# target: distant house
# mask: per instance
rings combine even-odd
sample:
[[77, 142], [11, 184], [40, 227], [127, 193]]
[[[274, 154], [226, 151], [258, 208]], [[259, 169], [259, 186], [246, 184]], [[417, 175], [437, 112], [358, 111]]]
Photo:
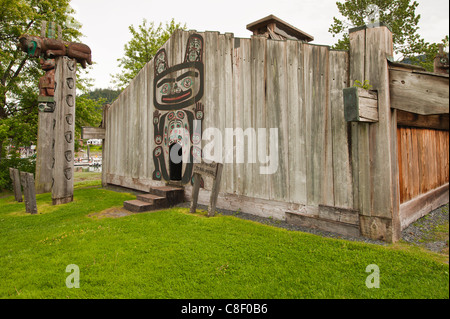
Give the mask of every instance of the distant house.
[[88, 145], [100, 145], [102, 144], [102, 140], [100, 139], [89, 139], [87, 142]]

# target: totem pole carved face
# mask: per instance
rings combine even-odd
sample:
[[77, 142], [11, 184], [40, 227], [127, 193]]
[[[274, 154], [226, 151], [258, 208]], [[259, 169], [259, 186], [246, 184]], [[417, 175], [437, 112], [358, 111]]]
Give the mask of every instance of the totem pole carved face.
[[[153, 87], [154, 97], [153, 102], [156, 110], [153, 115], [154, 133], [154, 139], [156, 146], [153, 151], [153, 158], [155, 165], [155, 170], [152, 175], [154, 180], [180, 180], [183, 184], [191, 182], [193, 158], [198, 158], [201, 140], [201, 125], [195, 125], [203, 120], [204, 112], [204, 106], [200, 102], [203, 95], [204, 81], [203, 58], [203, 38], [197, 34], [192, 34], [188, 39], [183, 62], [173, 66], [169, 66], [167, 53], [165, 49], [161, 49], [156, 55], [154, 61], [154, 78]], [[182, 158], [180, 166], [173, 165], [172, 149], [176, 149]], [[175, 166], [182, 176], [175, 177], [173, 173]], [[173, 148], [176, 143], [177, 147]]]

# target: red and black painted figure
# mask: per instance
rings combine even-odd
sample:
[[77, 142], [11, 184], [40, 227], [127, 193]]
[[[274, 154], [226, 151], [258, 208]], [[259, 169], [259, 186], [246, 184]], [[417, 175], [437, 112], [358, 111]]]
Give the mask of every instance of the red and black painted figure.
[[203, 98], [204, 82], [203, 49], [203, 37], [197, 34], [193, 34], [188, 38], [184, 61], [178, 65], [169, 66], [167, 53], [165, 49], [159, 50], [154, 59], [154, 80], [153, 87], [154, 97], [153, 102], [156, 110], [153, 115], [154, 133], [154, 139], [156, 146], [153, 151], [153, 157], [155, 168], [153, 175], [153, 180], [179, 181], [183, 184], [190, 183], [192, 176], [193, 161], [199, 161], [201, 157], [201, 123], [204, 117], [204, 105], [199, 101]]

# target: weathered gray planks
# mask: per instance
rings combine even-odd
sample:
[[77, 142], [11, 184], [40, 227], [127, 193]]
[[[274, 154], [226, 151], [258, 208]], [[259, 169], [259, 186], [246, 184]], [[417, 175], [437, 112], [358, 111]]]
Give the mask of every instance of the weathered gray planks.
[[251, 54], [251, 40], [247, 39], [242, 39], [241, 42], [241, 72], [239, 88], [240, 93], [239, 98], [238, 111], [236, 114], [234, 129], [243, 129], [245, 134], [246, 132], [250, 133], [244, 137], [244, 143], [241, 145], [236, 144], [236, 151], [242, 155], [235, 153], [235, 162], [240, 161], [241, 162], [237, 167], [237, 178], [239, 187], [236, 192], [248, 196], [253, 196], [253, 189], [256, 173], [253, 166], [257, 150], [256, 143], [256, 135], [252, 135], [255, 119], [258, 115], [252, 106], [252, 101], [251, 90], [246, 89], [247, 83], [251, 83], [251, 67], [252, 61]]
[[330, 51], [330, 100], [331, 114], [333, 165], [334, 201], [334, 206], [344, 208], [354, 208], [353, 195], [351, 151], [351, 145], [350, 141], [351, 127], [351, 123], [345, 123], [344, 112], [342, 101], [342, 88], [348, 87], [349, 81], [349, 75], [347, 67], [349, 62], [349, 54], [345, 51]]
[[[348, 56], [346, 52], [330, 53], [329, 47], [305, 44], [297, 41], [276, 41], [257, 36], [247, 39], [233, 38], [231, 34], [222, 35], [217, 32], [204, 32], [205, 93], [203, 99], [205, 110], [203, 128], [217, 128], [222, 134], [222, 155], [224, 159], [231, 158], [232, 162], [225, 161], [223, 171], [222, 192], [252, 197], [310, 205], [334, 205], [336, 196], [341, 207], [352, 207], [351, 175], [349, 163], [349, 147], [346, 124], [343, 115], [341, 90], [348, 84], [347, 73]], [[108, 181], [142, 189], [153, 182], [150, 177], [153, 170], [152, 151], [154, 147], [151, 116], [154, 110], [152, 86], [153, 76], [153, 61], [151, 61], [121, 94], [108, 111], [108, 118], [111, 122], [106, 129], [109, 167], [106, 175]], [[189, 32], [180, 32], [175, 33], [165, 45], [171, 66], [182, 61]], [[277, 172], [268, 175], [260, 174], [260, 168], [269, 164], [260, 162], [264, 155], [270, 155], [270, 128], [277, 128], [278, 134]], [[226, 133], [228, 127], [234, 134], [238, 128], [247, 133], [243, 145], [236, 145], [235, 135], [231, 136], [234, 147], [230, 156], [225, 153]], [[258, 146], [258, 129], [265, 129], [265, 150]], [[334, 187], [335, 183], [350, 183], [349, 187]], [[236, 163], [237, 159], [238, 154], [243, 155], [244, 163]], [[146, 152], [138, 150], [143, 143], [147, 144]], [[255, 136], [245, 129], [254, 129]], [[203, 141], [203, 146], [212, 140]]]
[[53, 144], [54, 136], [54, 128], [55, 112], [42, 112], [38, 111], [38, 130], [36, 162], [36, 194], [51, 192], [52, 186], [52, 169], [54, 154]]
[[[268, 155], [270, 150], [270, 143], [276, 142], [270, 139], [269, 128], [278, 128], [278, 150], [289, 148], [288, 141], [288, 126], [287, 87], [287, 82], [286, 41], [267, 41], [267, 75], [266, 88], [267, 112], [266, 120]], [[289, 175], [288, 156], [283, 152], [278, 151], [277, 154], [271, 154], [271, 157], [276, 156], [278, 163], [278, 170], [273, 174], [269, 174], [270, 191], [269, 195], [269, 199], [280, 200], [288, 200], [289, 192]]]
[[305, 45], [304, 64], [305, 99], [306, 111], [306, 151], [307, 173], [306, 179], [307, 183], [307, 200], [309, 205], [316, 205], [321, 204], [330, 205], [334, 204], [332, 161], [331, 122], [331, 113], [329, 97], [329, 47], [323, 46]]
[[403, 70], [391, 69], [389, 72], [389, 80], [391, 107], [397, 109], [423, 115], [442, 114], [449, 114], [449, 79], [448, 75], [440, 75], [431, 73], [416, 71], [408, 69]]
[[55, 101], [56, 105], [55, 116], [54, 139], [54, 156], [53, 177], [54, 181], [52, 189], [52, 199], [53, 205], [57, 205], [67, 203], [73, 201], [73, 184], [74, 162], [75, 116], [76, 84], [76, 61], [66, 57], [59, 57], [56, 60], [55, 82], [57, 85], [55, 92]]
[[24, 192], [24, 197], [26, 212], [29, 213], [33, 214], [37, 214], [37, 210], [36, 195], [35, 186], [34, 175], [31, 173], [24, 172], [20, 172], [20, 179]]
[[[266, 123], [268, 108], [266, 96], [267, 66], [267, 41], [265, 37], [261, 36], [252, 36], [250, 41], [251, 57], [251, 102], [252, 113], [254, 114], [253, 121], [254, 128], [266, 128], [267, 124]], [[258, 149], [257, 163], [252, 165], [252, 176], [251, 180], [252, 188], [251, 196], [269, 199], [270, 185], [268, 181], [269, 176], [260, 174], [259, 154], [263, 151], [263, 155], [268, 154], [269, 145], [267, 144], [268, 136], [265, 140], [267, 147], [263, 150], [261, 146]], [[226, 176], [225, 171], [223, 176]]]
[[[314, 216], [306, 215], [298, 213], [287, 212], [286, 214], [288, 222], [292, 224], [304, 227], [319, 229], [330, 232], [342, 234], [346, 236], [360, 237], [359, 224], [355, 224], [338, 221], [334, 219], [327, 218], [323, 218], [319, 216]], [[339, 216], [339, 213], [332, 212], [332, 217]]]
[[306, 109], [304, 99], [304, 91], [305, 93], [303, 70], [304, 72], [304, 64], [303, 51], [304, 45], [296, 41], [287, 41], [287, 75], [288, 79], [287, 88], [287, 93], [288, 127], [289, 131], [288, 142], [288, 156], [290, 179], [289, 197], [291, 201], [302, 203], [307, 203], [307, 192], [306, 177], [307, 173], [306, 166]]
[[23, 201], [21, 187], [21, 183], [19, 171], [18, 169], [9, 167], [10, 177], [12, 181], [13, 188], [15, 199], [17, 202], [21, 202]]
[[104, 128], [94, 127], [82, 127], [81, 136], [82, 139], [105, 139], [105, 130]]
[[386, 56], [392, 56], [392, 33], [385, 27], [361, 29], [350, 33], [350, 80], [352, 84], [356, 80], [362, 82], [366, 79], [378, 93], [378, 122], [371, 124], [358, 123], [352, 133], [352, 139], [355, 143], [351, 153], [355, 155], [352, 160], [355, 164], [354, 175], [354, 191], [358, 198], [356, 203], [361, 215], [361, 229], [363, 236], [395, 242], [400, 234], [400, 224], [398, 219], [399, 203], [397, 152], [396, 113], [390, 109], [389, 78]]
[[103, 187], [107, 186], [106, 177], [106, 172], [108, 171], [109, 163], [106, 154], [108, 154], [108, 149], [109, 145], [106, 145], [105, 141], [108, 135], [106, 122], [109, 121], [108, 114], [108, 110], [110, 106], [110, 104], [105, 104], [104, 106], [103, 104], [102, 115], [102, 124], [101, 126], [104, 131], [104, 137], [102, 141], [102, 173], [101, 177], [102, 181], [102, 185]]
[[346, 121], [353, 122], [378, 122], [378, 110], [377, 95], [376, 91], [368, 91], [364, 89], [356, 87], [351, 87], [347, 88], [344, 88], [343, 92], [345, 116]]
[[386, 55], [392, 55], [392, 35], [388, 28], [383, 27], [381, 28], [367, 29], [366, 60], [366, 72], [366, 77], [378, 92], [378, 103], [379, 121], [370, 126], [371, 132], [371, 138], [372, 178], [369, 184], [373, 186], [372, 211], [372, 216], [387, 218], [392, 219], [392, 233], [387, 235], [386, 240], [395, 242], [400, 234], [400, 225], [397, 221], [399, 205], [397, 161], [397, 154], [396, 113], [390, 109], [389, 75]]

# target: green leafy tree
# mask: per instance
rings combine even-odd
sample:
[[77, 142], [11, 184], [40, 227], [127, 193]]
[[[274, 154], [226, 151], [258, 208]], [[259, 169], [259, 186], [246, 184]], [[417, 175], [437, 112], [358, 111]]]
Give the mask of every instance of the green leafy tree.
[[109, 89], [103, 89], [97, 88], [84, 94], [83, 97], [85, 97], [96, 100], [102, 98], [104, 98], [106, 102], [107, 103], [111, 104], [118, 96], [120, 94], [120, 90], [116, 90], [108, 88]]
[[387, 24], [393, 33], [394, 51], [397, 53], [405, 52], [414, 43], [420, 39], [417, 33], [420, 15], [416, 15], [415, 11], [418, 5], [417, 1], [405, 0], [347, 0], [343, 2], [336, 2], [339, 12], [345, 19], [333, 18], [333, 23], [328, 31], [334, 36], [343, 35], [333, 47], [337, 49], [348, 49], [349, 44], [348, 37], [348, 29], [376, 22], [377, 20]]
[[[380, 21], [388, 25], [393, 35], [394, 54], [398, 60], [410, 59], [411, 63], [420, 65], [431, 71], [433, 70], [431, 61], [438, 51], [438, 44], [425, 42], [418, 33], [419, 26], [420, 14], [416, 14], [416, 10], [419, 4], [417, 1], [405, 0], [347, 0], [343, 2], [336, 2], [337, 8], [344, 19], [333, 18], [333, 22], [329, 30], [333, 37], [341, 37], [333, 47], [333, 49], [349, 50], [349, 44], [348, 29]], [[427, 55], [426, 59], [415, 59], [419, 55]]]
[[[439, 51], [439, 43], [430, 43], [423, 41], [425, 40], [420, 40], [416, 45], [414, 51], [415, 54], [410, 55], [403, 60], [404, 63], [408, 63], [421, 66], [431, 73], [434, 69], [434, 60]], [[449, 37], [447, 34], [444, 39], [442, 39], [440, 44], [442, 44], [444, 49], [448, 48], [449, 44]]]
[[106, 99], [104, 98], [93, 99], [84, 94], [85, 95], [77, 96], [76, 102], [75, 127], [75, 136], [77, 137], [75, 141], [75, 151], [78, 151], [79, 147], [79, 140], [81, 137], [81, 130], [83, 126], [99, 127], [101, 123], [102, 119], [102, 108], [105, 103], [106, 105]]
[[173, 19], [163, 27], [162, 22], [156, 27], [154, 22], [148, 22], [145, 18], [142, 24], [135, 28], [132, 24], [129, 28], [132, 38], [124, 47], [124, 57], [117, 60], [122, 71], [112, 76], [113, 77], [112, 82], [117, 88], [121, 90], [126, 87], [129, 83], [139, 72], [155, 55], [159, 49], [169, 38], [174, 31], [178, 29], [186, 29], [186, 25], [182, 26], [180, 23], [176, 23]]

